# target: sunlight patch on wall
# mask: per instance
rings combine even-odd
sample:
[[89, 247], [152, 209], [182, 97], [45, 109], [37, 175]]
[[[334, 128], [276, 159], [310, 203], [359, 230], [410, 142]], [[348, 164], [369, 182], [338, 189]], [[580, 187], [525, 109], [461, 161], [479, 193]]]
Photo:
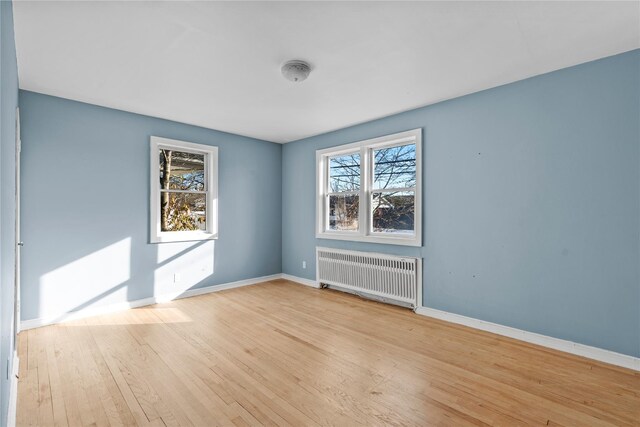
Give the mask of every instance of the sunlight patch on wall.
[[194, 243], [190, 242], [162, 244], [158, 246], [158, 259], [166, 260], [158, 266], [154, 273], [154, 295], [160, 301], [167, 301], [173, 299], [198, 284], [207, 285], [207, 283], [201, 283], [214, 274], [214, 255], [215, 241], [210, 241]]
[[[130, 279], [131, 249], [131, 238], [128, 237], [49, 272], [40, 277], [39, 317], [44, 318], [87, 308], [96, 305], [101, 305], [101, 300], [107, 298], [113, 301], [127, 300], [127, 287], [122, 285]], [[68, 298], [71, 293], [74, 299]], [[77, 301], [82, 301], [78, 306]]]

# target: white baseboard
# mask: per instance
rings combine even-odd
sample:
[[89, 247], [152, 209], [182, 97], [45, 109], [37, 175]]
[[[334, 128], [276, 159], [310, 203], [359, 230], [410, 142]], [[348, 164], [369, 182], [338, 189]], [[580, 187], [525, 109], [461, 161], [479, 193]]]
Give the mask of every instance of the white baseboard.
[[315, 281], [283, 273], [280, 278], [294, 282], [307, 286], [315, 288], [320, 288], [319, 284]]
[[9, 427], [16, 427], [17, 404], [18, 384], [19, 363], [19, 359], [16, 352], [14, 351], [13, 361], [13, 365], [12, 373], [10, 377], [10, 381], [9, 400], [8, 406], [7, 425]]
[[485, 331], [531, 343], [580, 356], [588, 358], [633, 370], [640, 371], [640, 358], [622, 354], [607, 350], [548, 336], [518, 329], [473, 318], [435, 309], [426, 307], [417, 307], [416, 313], [423, 315]]
[[102, 307], [89, 308], [77, 311], [66, 313], [56, 316], [26, 320], [20, 321], [20, 329], [25, 330], [53, 324], [62, 323], [68, 321], [121, 311], [129, 309], [160, 303], [168, 302], [177, 299], [185, 298], [239, 287], [252, 285], [282, 278], [282, 274], [276, 274], [265, 276], [216, 285], [187, 290], [182, 292], [164, 294], [137, 300], [107, 305]]

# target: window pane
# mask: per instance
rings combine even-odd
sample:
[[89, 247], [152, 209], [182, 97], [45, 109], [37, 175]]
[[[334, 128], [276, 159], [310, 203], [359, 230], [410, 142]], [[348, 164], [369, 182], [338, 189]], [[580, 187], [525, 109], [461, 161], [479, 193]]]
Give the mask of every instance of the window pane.
[[172, 150], [161, 149], [159, 154], [160, 174], [160, 185], [161, 189], [175, 189], [180, 190], [205, 191], [205, 168], [204, 164], [205, 158], [205, 154], [198, 154], [183, 152]]
[[413, 191], [408, 192], [378, 193], [372, 193], [372, 232], [399, 233], [413, 234], [414, 229], [415, 195]]
[[405, 145], [373, 150], [374, 162], [374, 189], [386, 189], [415, 187], [416, 183], [416, 148], [415, 144]]
[[331, 195], [329, 198], [329, 219], [328, 230], [348, 231], [358, 231], [359, 196], [355, 195], [348, 195], [344, 196], [340, 195]]
[[360, 185], [360, 153], [355, 153], [353, 154], [344, 155], [329, 158], [329, 192], [359, 191]]
[[202, 193], [177, 193], [161, 192], [160, 209], [161, 207], [161, 231], [185, 231], [206, 230], [206, 194]]

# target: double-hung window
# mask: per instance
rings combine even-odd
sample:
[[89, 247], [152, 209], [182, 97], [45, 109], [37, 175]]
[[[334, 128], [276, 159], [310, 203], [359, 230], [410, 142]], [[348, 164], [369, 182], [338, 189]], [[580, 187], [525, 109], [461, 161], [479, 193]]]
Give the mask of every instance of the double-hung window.
[[348, 240], [415, 246], [421, 246], [421, 128], [396, 134], [317, 151], [317, 224], [316, 237], [321, 238]]
[[150, 239], [152, 243], [217, 239], [217, 170], [218, 166], [217, 147], [174, 140], [152, 136], [151, 140]]

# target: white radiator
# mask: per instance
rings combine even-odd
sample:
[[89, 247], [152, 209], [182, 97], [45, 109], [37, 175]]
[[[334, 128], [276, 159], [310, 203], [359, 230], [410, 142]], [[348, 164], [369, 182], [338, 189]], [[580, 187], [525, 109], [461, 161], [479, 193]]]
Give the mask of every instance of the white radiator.
[[364, 296], [396, 304], [413, 308], [420, 306], [421, 293], [421, 258], [401, 257], [375, 253], [351, 251], [317, 247], [316, 252], [317, 279], [319, 284], [334, 287]]

